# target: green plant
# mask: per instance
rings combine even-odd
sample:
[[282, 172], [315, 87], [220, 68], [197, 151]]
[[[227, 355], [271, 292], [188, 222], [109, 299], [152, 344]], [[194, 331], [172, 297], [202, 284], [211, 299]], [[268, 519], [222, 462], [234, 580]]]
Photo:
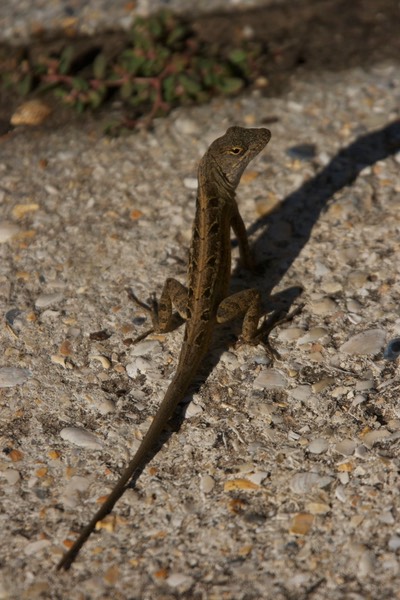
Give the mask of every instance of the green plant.
[[17, 88], [20, 93], [53, 91], [66, 104], [80, 111], [99, 108], [110, 97], [119, 98], [128, 109], [129, 116], [124, 120], [124, 125], [132, 127], [140, 123], [148, 126], [155, 117], [168, 113], [172, 107], [182, 104], [206, 102], [213, 94], [231, 95], [237, 93], [246, 83], [250, 74], [250, 60], [255, 59], [243, 49], [233, 49], [224, 56], [208, 48], [196, 38], [188, 24], [169, 12], [163, 11], [148, 18], [137, 18], [133, 26], [126, 47], [115, 56], [111, 58], [101, 51], [96, 51], [92, 61], [81, 69], [77, 68], [74, 47], [68, 44], [57, 56], [45, 56], [33, 62], [26, 58], [21, 59], [14, 70], [3, 75], [3, 80]]

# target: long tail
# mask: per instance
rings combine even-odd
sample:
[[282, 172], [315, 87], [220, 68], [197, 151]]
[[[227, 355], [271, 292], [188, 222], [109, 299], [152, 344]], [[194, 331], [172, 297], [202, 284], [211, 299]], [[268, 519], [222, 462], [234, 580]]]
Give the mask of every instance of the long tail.
[[185, 368], [181, 368], [182, 361], [180, 360], [177, 371], [155, 416], [153, 421], [136, 453], [131, 460], [110, 494], [102, 505], [82, 531], [77, 539], [57, 565], [57, 570], [63, 569], [68, 570], [86, 541], [94, 530], [97, 522], [105, 518], [111, 511], [116, 503], [123, 494], [136, 471], [143, 468], [146, 464], [149, 454], [154, 448], [168, 421], [173, 415], [177, 406], [183, 398], [198, 367], [198, 356], [191, 361], [185, 362]]

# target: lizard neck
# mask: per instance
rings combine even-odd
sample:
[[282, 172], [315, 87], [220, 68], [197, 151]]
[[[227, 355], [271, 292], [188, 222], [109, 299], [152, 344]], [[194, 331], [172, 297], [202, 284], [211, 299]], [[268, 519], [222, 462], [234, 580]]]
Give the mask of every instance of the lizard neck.
[[229, 202], [235, 201], [235, 191], [236, 187], [231, 184], [222, 170], [212, 155], [207, 152], [200, 162], [198, 170], [198, 201], [202, 198], [206, 199], [218, 196], [222, 200]]

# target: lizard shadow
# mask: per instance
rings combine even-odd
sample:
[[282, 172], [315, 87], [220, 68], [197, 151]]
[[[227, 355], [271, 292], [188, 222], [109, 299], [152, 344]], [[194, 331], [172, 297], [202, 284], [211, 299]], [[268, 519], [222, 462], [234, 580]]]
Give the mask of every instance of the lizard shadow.
[[[250, 287], [249, 281], [262, 291], [263, 297], [267, 297], [275, 310], [289, 310], [301, 292], [299, 288], [291, 287], [275, 295], [270, 295], [273, 289], [285, 274], [309, 239], [314, 225], [334, 194], [345, 187], [352, 184], [364, 168], [400, 151], [400, 120], [395, 120], [383, 128], [360, 136], [353, 142], [339, 151], [321, 171], [289, 195], [274, 212], [257, 220], [248, 230], [249, 235], [258, 234], [252, 249], [255, 255], [261, 254], [266, 257], [265, 264], [274, 266], [268, 270], [268, 279], [263, 272], [254, 276], [245, 275], [239, 266], [232, 272], [232, 288]], [[222, 353], [227, 349], [227, 327], [217, 327], [218, 332], [214, 340], [212, 353], [208, 355], [197, 378], [197, 382], [192, 385], [184, 401], [190, 401], [193, 394], [197, 392], [219, 361]], [[169, 439], [173, 433], [179, 431], [184, 419], [184, 410], [181, 405], [169, 424], [171, 428], [163, 433], [158, 443], [148, 455], [149, 462]], [[270, 234], [289, 223], [293, 232], [288, 243], [279, 245]], [[143, 469], [139, 469], [130, 482], [129, 487], [134, 487]]]

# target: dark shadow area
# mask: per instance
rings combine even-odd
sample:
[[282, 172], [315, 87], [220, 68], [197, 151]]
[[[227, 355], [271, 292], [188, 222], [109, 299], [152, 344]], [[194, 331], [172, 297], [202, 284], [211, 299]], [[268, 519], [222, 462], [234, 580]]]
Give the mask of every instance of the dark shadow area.
[[[363, 169], [398, 152], [400, 148], [400, 120], [395, 120], [382, 129], [366, 133], [338, 152], [327, 165], [313, 178], [304, 183], [300, 188], [289, 195], [275, 212], [259, 219], [248, 228], [249, 235], [257, 233], [258, 237], [253, 247], [255, 255], [261, 254], [266, 257], [267, 264], [273, 265], [273, 268], [265, 268], [262, 293], [268, 296], [289, 268], [309, 239], [313, 227], [317, 221], [320, 214], [325, 208], [334, 194], [343, 188], [352, 184]], [[291, 225], [292, 235], [289, 243], [278, 247], [270, 233], [287, 223]]]

